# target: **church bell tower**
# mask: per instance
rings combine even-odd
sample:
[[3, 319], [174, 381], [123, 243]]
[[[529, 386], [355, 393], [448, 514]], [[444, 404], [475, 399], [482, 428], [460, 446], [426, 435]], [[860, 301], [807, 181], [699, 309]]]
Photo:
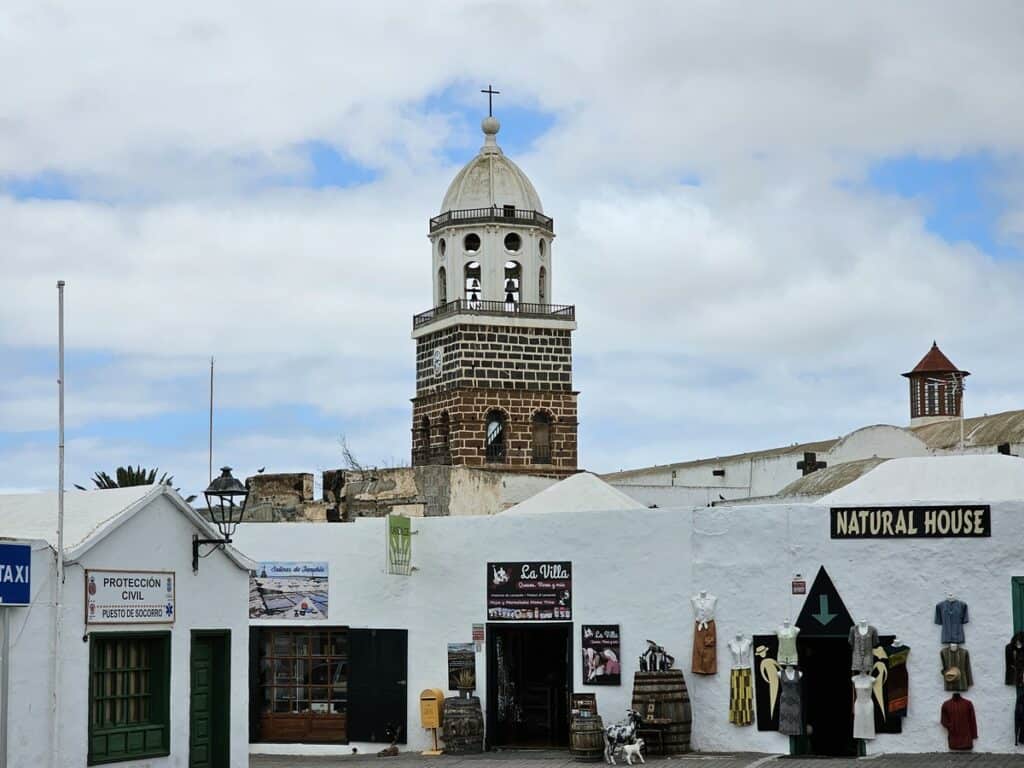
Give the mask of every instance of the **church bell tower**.
[[412, 466], [436, 464], [464, 465], [503, 471], [563, 476], [577, 471], [577, 396], [572, 383], [572, 332], [576, 329], [575, 306], [552, 304], [553, 219], [545, 214], [537, 192], [526, 175], [497, 145], [500, 122], [490, 114], [482, 123], [484, 142], [479, 152], [452, 180], [438, 215], [429, 220], [433, 308], [414, 316], [412, 336], [416, 343], [416, 395], [413, 399]]

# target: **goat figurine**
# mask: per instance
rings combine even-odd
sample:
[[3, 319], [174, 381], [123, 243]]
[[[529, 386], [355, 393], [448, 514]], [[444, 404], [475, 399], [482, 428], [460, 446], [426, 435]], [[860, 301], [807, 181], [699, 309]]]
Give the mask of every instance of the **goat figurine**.
[[605, 747], [604, 754], [606, 763], [610, 765], [616, 765], [614, 754], [616, 750], [635, 743], [637, 729], [642, 720], [640, 713], [634, 710], [627, 710], [626, 718], [605, 728]]

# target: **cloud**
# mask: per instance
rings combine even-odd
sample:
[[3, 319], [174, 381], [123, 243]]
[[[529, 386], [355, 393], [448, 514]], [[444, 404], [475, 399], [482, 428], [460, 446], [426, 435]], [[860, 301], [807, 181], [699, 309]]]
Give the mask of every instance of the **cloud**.
[[[280, 417], [312, 408], [322, 421], [233, 431], [217, 450], [272, 469], [335, 465], [340, 431], [373, 462], [407, 455], [414, 358], [409, 316], [429, 307], [431, 287], [426, 226], [453, 175], [452, 148], [480, 141], [464, 115], [481, 113], [480, 83], [502, 89], [495, 108], [542, 116], [547, 129], [515, 159], [532, 178], [558, 228], [553, 250], [553, 301], [578, 304], [577, 363], [583, 465], [603, 470], [837, 435], [868, 422], [905, 420], [903, 371], [912, 366], [935, 337], [955, 362], [974, 371], [967, 409], [1012, 408], [1017, 374], [1007, 357], [1021, 325], [1022, 262], [937, 236], [922, 201], [899, 198], [870, 185], [870, 168], [906, 154], [949, 159], [984, 150], [1000, 175], [1000, 236], [1019, 245], [1024, 219], [1024, 112], [1005, 95], [1024, 91], [1019, 4], [864, 4], [846, 7], [649, 3], [643, 15], [624, 5], [438, 2], [424, 15], [418, 6], [308, 4], [283, 14], [279, 6], [183, 3], [144, 14], [113, 0], [87, 9], [30, 2], [5, 4], [0, 15], [7, 36], [0, 52], [0, 261], [5, 289], [0, 308], [0, 352], [54, 345], [54, 280], [67, 279], [68, 345], [103, 357], [69, 372], [69, 425], [97, 442], [73, 442], [79, 474], [127, 460], [159, 464], [195, 488], [205, 482], [205, 442], [190, 433], [171, 445], [149, 433], [155, 418], [203, 409], [208, 356], [217, 357], [219, 404]], [[0, 430], [9, 435], [0, 485], [49, 484], [42, 433], [53, 428], [52, 378], [20, 369], [1, 385]], [[350, 164], [360, 183], [340, 188], [316, 183], [309, 147], [326, 147]], [[58, 179], [76, 200], [30, 200], [2, 180]], [[137, 436], [102, 436], [113, 422], [140, 425]]]

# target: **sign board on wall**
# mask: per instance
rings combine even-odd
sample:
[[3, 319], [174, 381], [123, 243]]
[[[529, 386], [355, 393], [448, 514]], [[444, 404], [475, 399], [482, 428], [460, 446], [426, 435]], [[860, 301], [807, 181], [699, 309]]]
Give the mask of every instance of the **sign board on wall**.
[[327, 562], [281, 561], [259, 562], [255, 571], [250, 573], [249, 618], [272, 619], [326, 620], [328, 616], [328, 579], [329, 571]]
[[583, 681], [587, 685], [619, 685], [621, 673], [620, 666], [620, 625], [582, 625]]
[[0, 605], [8, 606], [29, 605], [31, 601], [31, 586], [30, 582], [31, 560], [31, 547], [27, 544], [0, 544]]
[[85, 574], [86, 604], [86, 624], [122, 624], [173, 623], [175, 618], [175, 574], [171, 571], [143, 571], [97, 570], [86, 569]]
[[448, 644], [448, 690], [475, 690], [476, 686], [475, 655], [475, 648], [474, 643], [454, 643]]
[[915, 506], [830, 507], [830, 534], [832, 539], [975, 538], [991, 536], [991, 505]]
[[494, 621], [572, 620], [572, 590], [571, 561], [533, 561], [529, 562], [503, 562], [487, 563], [487, 619]]
[[411, 575], [411, 557], [412, 541], [411, 520], [408, 516], [391, 514], [387, 518], [388, 546], [388, 573], [399, 575]]

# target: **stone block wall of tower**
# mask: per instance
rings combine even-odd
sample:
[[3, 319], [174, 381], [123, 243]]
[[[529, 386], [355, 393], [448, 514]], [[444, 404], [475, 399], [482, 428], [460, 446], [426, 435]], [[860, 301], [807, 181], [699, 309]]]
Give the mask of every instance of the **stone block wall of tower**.
[[[571, 331], [565, 328], [519, 327], [508, 325], [489, 325], [459, 324], [422, 337], [418, 340], [416, 358], [417, 396], [459, 386], [564, 391], [572, 391], [572, 364]], [[434, 373], [434, 352], [438, 349], [442, 350], [442, 367], [440, 375]]]
[[[525, 389], [457, 388], [415, 398], [413, 412], [413, 465], [444, 464], [484, 467], [505, 471], [521, 471], [542, 475], [565, 476], [577, 471], [578, 452], [577, 439], [577, 392]], [[507, 454], [504, 462], [487, 462], [485, 448], [485, 436], [488, 413], [496, 408], [505, 414]], [[539, 411], [551, 416], [550, 459], [544, 463], [534, 463], [532, 452], [532, 436], [533, 418]], [[421, 428], [425, 416], [431, 426], [428, 437]], [[447, 435], [442, 429], [447, 413]]]

